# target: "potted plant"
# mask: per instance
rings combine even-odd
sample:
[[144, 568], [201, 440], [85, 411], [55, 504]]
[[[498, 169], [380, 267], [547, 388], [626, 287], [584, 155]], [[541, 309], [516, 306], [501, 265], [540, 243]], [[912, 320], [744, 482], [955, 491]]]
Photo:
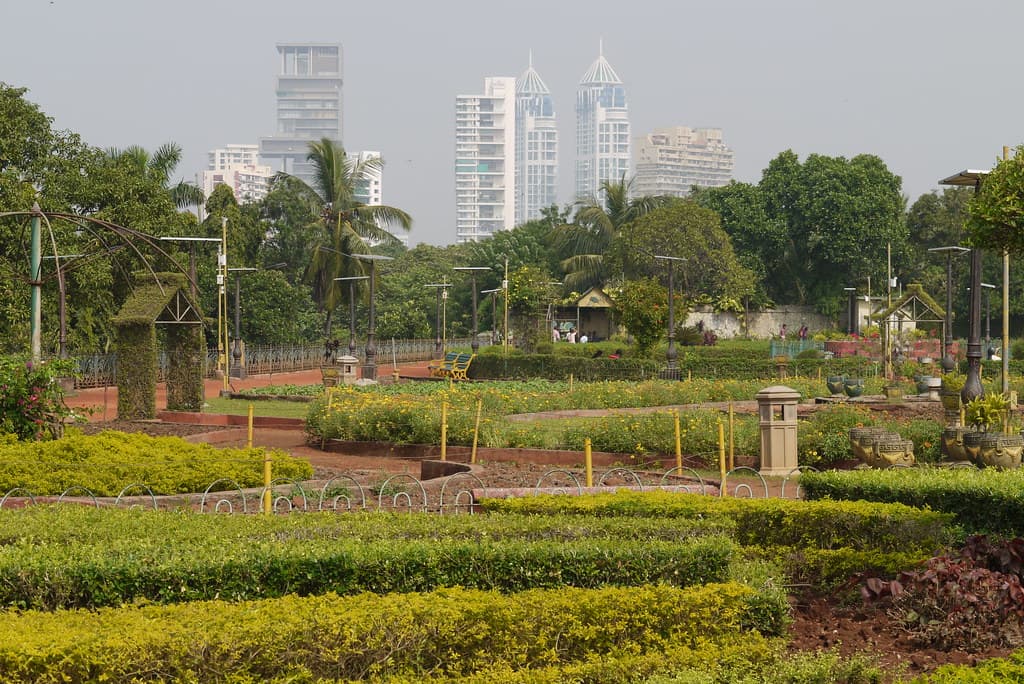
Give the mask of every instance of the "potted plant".
[[958, 412], [960, 408], [960, 394], [966, 380], [966, 375], [956, 372], [951, 372], [942, 376], [942, 384], [940, 394], [940, 399], [945, 410], [952, 412]]
[[1019, 434], [1003, 434], [999, 431], [992, 431], [993, 426], [998, 426], [1006, 417], [1010, 407], [1009, 399], [1005, 394], [992, 392], [986, 395], [974, 398], [965, 407], [966, 422], [975, 428], [975, 433], [964, 433], [964, 445], [969, 455], [978, 465], [1002, 468], [1015, 468], [1020, 466], [1024, 440]]

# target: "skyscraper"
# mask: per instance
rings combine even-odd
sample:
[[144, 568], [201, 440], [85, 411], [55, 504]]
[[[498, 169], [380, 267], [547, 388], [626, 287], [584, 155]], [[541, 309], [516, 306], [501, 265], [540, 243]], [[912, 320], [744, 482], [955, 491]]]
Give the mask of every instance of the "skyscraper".
[[455, 160], [456, 202], [456, 242], [477, 241], [503, 229], [511, 229], [515, 224], [515, 152], [516, 148], [515, 109], [516, 79], [512, 77], [486, 77], [482, 95], [456, 95]]
[[558, 138], [554, 105], [548, 88], [533, 67], [531, 54], [527, 70], [516, 80], [515, 157], [515, 225], [541, 217], [541, 209], [557, 203], [558, 163]]
[[576, 198], [581, 199], [598, 196], [601, 183], [605, 181], [617, 182], [628, 176], [630, 169], [630, 127], [624, 87], [617, 74], [603, 56], [603, 45], [600, 46], [599, 55], [581, 79], [577, 94], [576, 112], [577, 116], [576, 139], [577, 154], [576, 163]]
[[677, 127], [655, 129], [652, 133], [634, 140], [635, 176], [633, 191], [636, 195], [658, 195], [687, 196], [694, 186], [705, 188], [727, 185], [732, 178], [734, 163], [734, 152], [724, 144], [722, 129]]
[[307, 161], [308, 143], [325, 138], [342, 143], [342, 48], [340, 44], [328, 43], [277, 44], [280, 61], [280, 69], [276, 83], [277, 109], [277, 124], [275, 136], [260, 139], [260, 159], [311, 184], [312, 178], [311, 167]]

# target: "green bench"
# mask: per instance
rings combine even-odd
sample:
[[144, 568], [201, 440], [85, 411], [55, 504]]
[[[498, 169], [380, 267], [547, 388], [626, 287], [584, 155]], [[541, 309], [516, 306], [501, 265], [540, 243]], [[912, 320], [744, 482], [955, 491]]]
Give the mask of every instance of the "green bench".
[[449, 352], [445, 356], [441, 363], [436, 365], [428, 365], [432, 377], [446, 377], [455, 380], [466, 380], [469, 367], [474, 355], [470, 354]]

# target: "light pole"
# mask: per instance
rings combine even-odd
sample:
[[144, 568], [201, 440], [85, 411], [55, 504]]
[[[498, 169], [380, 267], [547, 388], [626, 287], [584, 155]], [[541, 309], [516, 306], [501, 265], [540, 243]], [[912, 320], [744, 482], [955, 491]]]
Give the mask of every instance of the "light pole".
[[675, 370], [677, 355], [675, 344], [674, 292], [673, 273], [673, 263], [677, 261], [682, 262], [687, 262], [686, 258], [673, 256], [655, 255], [654, 259], [668, 261], [668, 348], [666, 354], [668, 369]]
[[991, 289], [996, 289], [997, 285], [981, 282], [980, 284], [982, 288], [986, 290], [985, 295], [986, 320], [985, 329], [985, 337], [986, 355], [990, 356], [991, 347], [990, 345], [991, 341], [990, 328], [991, 319], [990, 296]]
[[230, 377], [245, 378], [247, 374], [244, 365], [241, 361], [242, 357], [242, 344], [240, 330], [240, 315], [241, 309], [240, 288], [241, 274], [255, 271], [259, 269], [253, 267], [234, 267], [225, 269], [230, 272], [234, 272], [236, 276], [235, 280], [236, 282], [234, 308], [234, 337], [231, 350], [232, 362], [229, 368]]
[[502, 291], [502, 288], [495, 288], [481, 291], [481, 294], [490, 294], [492, 301], [492, 309], [491, 344], [492, 346], [496, 344], [497, 324], [498, 324], [497, 313], [497, 293]]
[[378, 261], [390, 261], [393, 257], [373, 254], [352, 254], [350, 257], [369, 262], [370, 268], [369, 282], [370, 286], [369, 299], [369, 311], [367, 337], [365, 351], [366, 361], [363, 367], [362, 378], [376, 380], [377, 370], [376, 360], [375, 319], [376, 265]]
[[[966, 356], [968, 365], [967, 376], [961, 394], [961, 400], [966, 403], [973, 399], [984, 395], [984, 390], [980, 378], [980, 368], [982, 354], [980, 336], [981, 282], [982, 258], [982, 250], [976, 247], [970, 250], [970, 292], [968, 316], [969, 320], [969, 331]], [[976, 194], [984, 177], [989, 171], [973, 170], [965, 170], [939, 181], [942, 185], [965, 186], [973, 187]]]
[[440, 283], [430, 283], [425, 285], [425, 287], [434, 288], [436, 296], [435, 315], [435, 356], [440, 359], [443, 355], [446, 344], [444, 317], [442, 313], [443, 307], [446, 309], [447, 289], [451, 285], [446, 282]]
[[848, 296], [848, 334], [851, 336], [857, 332], [856, 293], [856, 287], [843, 287]]
[[471, 277], [472, 297], [472, 334], [471, 349], [474, 356], [478, 351], [479, 347], [478, 334], [478, 295], [476, 287], [476, 276], [478, 272], [491, 270], [489, 267], [477, 266], [471, 266], [469, 267], [454, 267], [454, 270], [469, 273]]
[[354, 357], [356, 348], [355, 335], [355, 287], [356, 281], [369, 279], [369, 276], [351, 276], [334, 278], [334, 281], [348, 281], [350, 292], [350, 303], [349, 320], [350, 336], [348, 348], [350, 356]]
[[951, 372], [955, 367], [956, 363], [952, 356], [952, 330], [951, 326], [952, 318], [952, 257], [961, 255], [971, 250], [965, 247], [953, 246], [929, 248], [929, 252], [946, 253], [946, 306], [944, 324], [944, 354], [941, 360], [941, 366], [944, 372]]

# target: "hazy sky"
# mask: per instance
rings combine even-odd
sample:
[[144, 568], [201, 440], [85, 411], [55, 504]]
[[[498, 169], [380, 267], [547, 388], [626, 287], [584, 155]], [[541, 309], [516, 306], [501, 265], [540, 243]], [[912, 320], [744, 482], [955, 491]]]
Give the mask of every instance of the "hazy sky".
[[179, 175], [190, 180], [205, 166], [207, 150], [230, 143], [252, 143], [274, 132], [277, 42], [341, 42], [344, 53], [344, 144], [348, 150], [377, 149], [385, 158], [384, 201], [413, 215], [412, 243], [448, 244], [454, 241], [454, 102], [456, 94], [481, 93], [484, 76], [519, 76], [532, 48], [535, 67], [552, 91], [560, 124], [561, 204], [570, 201], [575, 150], [574, 110], [577, 82], [598, 54], [598, 44], [625, 84], [634, 137], [661, 126], [719, 127], [736, 156], [736, 180], [756, 182], [766, 164], [782, 150], [833, 155], [877, 154], [900, 176], [910, 201], [937, 187], [937, 180], [965, 168], [990, 168], [1006, 145], [1020, 144], [1024, 112], [1021, 66], [1024, 61], [1016, 36], [1024, 22], [1024, 2], [924, 0], [834, 2], [827, 0], [660, 0], [508, 0], [504, 2], [396, 0], [0, 0], [0, 81], [29, 88], [28, 97], [63, 127], [99, 147], [141, 145], [149, 149], [173, 140], [185, 149]]

